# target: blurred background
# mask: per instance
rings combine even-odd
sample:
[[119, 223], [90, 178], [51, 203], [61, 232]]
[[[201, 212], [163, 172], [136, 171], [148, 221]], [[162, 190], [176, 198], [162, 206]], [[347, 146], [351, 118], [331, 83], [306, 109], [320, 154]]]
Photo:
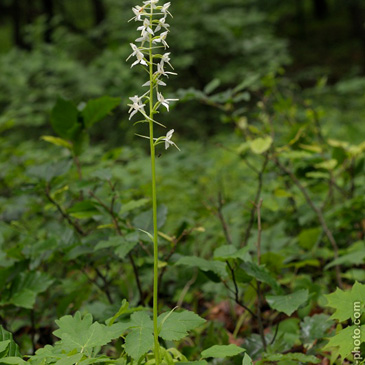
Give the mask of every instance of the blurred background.
[[[258, 79], [270, 73], [282, 74], [301, 90], [309, 90], [321, 80], [324, 88], [319, 104], [330, 106], [343, 106], [346, 112], [350, 107], [357, 120], [345, 121], [350, 124], [345, 132], [358, 139], [364, 113], [362, 109], [365, 65], [365, 3], [360, 0], [224, 0], [206, 0], [202, 1], [172, 0], [173, 15], [169, 40], [172, 62], [179, 76], [169, 79], [168, 92], [179, 96], [182, 101], [177, 107], [180, 111], [173, 116], [164, 115], [166, 122], [178, 129], [181, 136], [201, 140], [213, 134], [231, 129], [232, 125], [222, 122], [222, 116], [197, 94], [213, 80], [215, 91], [227, 91], [249, 77]], [[138, 94], [144, 75], [124, 61], [131, 52], [129, 44], [137, 37], [136, 23], [127, 21], [132, 17], [131, 7], [137, 2], [129, 0], [0, 0], [0, 130], [11, 125], [30, 136], [39, 137], [49, 126], [49, 112], [58, 96], [72, 100], [77, 103], [103, 95], [122, 97], [122, 104], [109, 122], [95, 127], [93, 138], [115, 144], [129, 141], [135, 132], [127, 121], [126, 106], [129, 96]], [[252, 92], [243, 102], [248, 109], [257, 102]], [[337, 121], [333, 121], [341, 134], [345, 133]], [[338, 118], [335, 112], [332, 119]], [[121, 133], [114, 133], [117, 128]]]

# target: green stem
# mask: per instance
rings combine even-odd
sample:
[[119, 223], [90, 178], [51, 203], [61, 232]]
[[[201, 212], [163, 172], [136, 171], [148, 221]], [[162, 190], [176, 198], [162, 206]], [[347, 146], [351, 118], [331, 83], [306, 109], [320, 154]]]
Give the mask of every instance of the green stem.
[[[155, 155], [155, 148], [153, 136], [153, 120], [152, 122], [154, 112], [153, 103], [153, 62], [152, 41], [152, 37], [150, 34], [149, 61], [150, 87], [149, 106], [149, 115], [150, 119], [149, 121], [150, 143], [151, 166], [152, 178], [152, 192], [153, 214], [153, 228], [154, 232], [153, 237], [154, 264], [153, 287], [153, 314], [154, 336], [154, 349], [156, 365], [160, 365], [160, 352], [158, 336], [158, 326], [157, 322], [158, 312], [158, 240], [157, 217], [157, 205], [156, 182]], [[153, 10], [151, 6], [150, 20], [152, 24], [153, 14]]]

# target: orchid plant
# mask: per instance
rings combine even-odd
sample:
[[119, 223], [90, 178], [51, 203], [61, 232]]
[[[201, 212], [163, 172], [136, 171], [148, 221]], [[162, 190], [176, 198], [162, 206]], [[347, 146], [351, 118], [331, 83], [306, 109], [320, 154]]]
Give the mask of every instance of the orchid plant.
[[155, 149], [158, 144], [165, 143], [165, 150], [170, 146], [179, 147], [171, 140], [175, 129], [169, 130], [166, 135], [154, 138], [154, 123], [165, 128], [163, 124], [155, 120], [154, 116], [158, 113], [159, 108], [163, 106], [169, 111], [170, 102], [178, 101], [175, 99], [169, 99], [164, 97], [160, 89], [167, 84], [162, 80], [170, 75], [176, 75], [176, 73], [165, 70], [166, 66], [173, 70], [170, 60], [170, 52], [165, 52], [169, 47], [166, 40], [168, 35], [170, 26], [167, 22], [168, 16], [172, 16], [169, 10], [171, 3], [169, 2], [162, 5], [158, 5], [159, 0], [149, 0], [143, 2], [143, 6], [136, 6], [132, 8], [134, 16], [130, 21], [141, 22], [136, 30], [141, 32], [135, 43], [129, 43], [133, 51], [127, 60], [135, 57], [135, 61], [132, 63], [131, 68], [139, 64], [149, 75], [149, 80], [141, 86], [149, 88], [143, 95], [130, 97], [131, 102], [129, 105], [129, 119], [140, 113], [144, 118], [136, 123], [148, 123], [149, 127], [149, 136], [138, 135], [150, 140], [150, 150], [152, 181], [153, 236], [146, 232], [150, 237], [153, 242], [154, 250], [154, 271], [153, 304], [154, 346], [155, 360], [157, 365], [160, 363], [160, 353], [158, 335], [158, 239], [157, 216], [156, 173]]

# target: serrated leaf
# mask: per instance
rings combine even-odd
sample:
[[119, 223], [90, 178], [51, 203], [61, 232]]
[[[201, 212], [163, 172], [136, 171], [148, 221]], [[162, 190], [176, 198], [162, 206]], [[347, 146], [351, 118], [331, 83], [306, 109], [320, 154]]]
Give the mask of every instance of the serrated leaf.
[[301, 362], [307, 364], [311, 363], [316, 364], [321, 362], [321, 360], [312, 355], [307, 355], [300, 353], [290, 353], [286, 354], [275, 354], [263, 357], [265, 361], [296, 361]]
[[0, 302], [0, 304], [12, 304], [21, 307], [30, 309], [34, 306], [37, 295], [47, 290], [49, 286], [53, 283], [54, 279], [44, 273], [38, 272], [23, 272], [13, 280], [11, 287], [6, 291], [2, 295], [3, 298]]
[[253, 153], [254, 152], [256, 154], [261, 154], [267, 151], [271, 146], [273, 142], [273, 140], [271, 136], [267, 136], [263, 138], [258, 138], [251, 141], [250, 142], [250, 147]]
[[360, 331], [360, 342], [365, 342], [365, 324], [360, 327], [355, 325], [353, 326], [349, 326], [344, 329], [340, 330], [336, 335], [330, 338], [328, 343], [324, 346], [323, 350], [328, 351], [329, 349], [336, 359], [339, 356], [344, 359], [351, 354], [354, 349], [354, 340], [352, 337], [356, 333], [353, 331], [357, 330]]
[[108, 327], [97, 322], [93, 322], [92, 314], [86, 314], [83, 318], [80, 312], [77, 312], [74, 316], [66, 315], [55, 322], [60, 328], [52, 333], [61, 339], [63, 348], [67, 351], [78, 350], [76, 351], [90, 352], [91, 348], [102, 346], [107, 344], [114, 338], [119, 337], [112, 327]]
[[138, 361], [140, 358], [153, 348], [154, 344], [153, 327], [153, 323], [149, 315], [145, 312], [136, 312], [131, 315], [131, 327], [133, 328], [130, 333], [126, 336], [125, 341], [125, 350], [129, 356]]
[[64, 139], [52, 136], [42, 136], [41, 139], [54, 145], [64, 147], [70, 150], [72, 150], [72, 144], [66, 140]]
[[308, 298], [308, 294], [309, 294], [307, 289], [303, 289], [288, 295], [276, 296], [266, 296], [266, 299], [271, 308], [284, 313], [290, 316], [295, 311], [303, 304], [307, 302]]
[[190, 267], [197, 267], [201, 270], [205, 272], [209, 272], [209, 271], [213, 272], [219, 276], [219, 277], [223, 277], [227, 276], [226, 269], [226, 264], [222, 262], [218, 261], [210, 261], [194, 256], [184, 256], [179, 259], [175, 264], [176, 265], [182, 265]]
[[0, 354], [3, 353], [2, 356], [7, 357], [21, 357], [21, 356], [18, 345], [15, 342], [11, 333], [7, 331], [0, 325], [0, 343], [3, 343], [3, 347], [4, 347], [6, 343], [6, 347], [0, 350]]
[[181, 312], [168, 312], [161, 314], [158, 318], [158, 325], [161, 329], [158, 336], [166, 340], [179, 340], [187, 336], [189, 331], [194, 329], [205, 323], [205, 320], [193, 312], [189, 311], [185, 311]]
[[333, 321], [329, 320], [330, 316], [322, 313], [320, 314], [316, 314], [310, 317], [306, 316], [300, 324], [301, 330], [301, 337], [304, 344], [311, 344], [315, 341], [324, 338], [328, 329], [332, 327]]
[[344, 291], [338, 288], [337, 288], [335, 292], [325, 296], [328, 302], [327, 306], [335, 309], [335, 311], [331, 317], [331, 319], [335, 319], [341, 322], [354, 317], [354, 304], [358, 302], [362, 303], [359, 306], [362, 313], [364, 312], [365, 296], [365, 285], [360, 283], [356, 281], [351, 290], [347, 291]]
[[231, 345], [215, 345], [205, 350], [201, 353], [202, 358], [211, 358], [209, 357], [218, 358], [222, 358], [235, 356], [247, 350], [245, 350], [245, 349], [233, 344], [229, 344]]
[[259, 266], [255, 263], [251, 262], [243, 262], [240, 266], [245, 272], [245, 273], [259, 281], [267, 284], [270, 285], [276, 294], [280, 294], [282, 293], [282, 289], [281, 288], [271, 273], [263, 266]]
[[77, 124], [78, 111], [76, 107], [72, 102], [59, 98], [51, 112], [51, 124], [55, 132], [60, 136], [65, 139], [72, 139], [72, 131]]
[[84, 119], [85, 126], [88, 128], [97, 122], [102, 120], [116, 107], [121, 103], [121, 98], [117, 97], [102, 96], [102, 97], [88, 101], [87, 105], [82, 111], [82, 115]]

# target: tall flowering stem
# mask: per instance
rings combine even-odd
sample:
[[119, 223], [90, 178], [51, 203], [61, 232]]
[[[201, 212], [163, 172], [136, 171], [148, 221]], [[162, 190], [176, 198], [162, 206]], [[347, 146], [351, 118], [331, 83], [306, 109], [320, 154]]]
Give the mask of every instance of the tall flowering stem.
[[[172, 16], [169, 10], [171, 3], [169, 2], [162, 5], [157, 5], [160, 0], [149, 0], [143, 2], [143, 6], [136, 6], [132, 9], [135, 16], [131, 20], [143, 23], [136, 29], [141, 32], [141, 36], [134, 41], [139, 45], [131, 43], [132, 53], [127, 60], [132, 57], [136, 58], [131, 67], [140, 64], [149, 75], [149, 80], [141, 86], [146, 86], [150, 89], [141, 96], [136, 95], [130, 98], [131, 102], [129, 111], [130, 115], [129, 120], [136, 114], [141, 114], [143, 119], [137, 122], [148, 123], [149, 127], [149, 136], [138, 135], [141, 137], [148, 139], [150, 144], [151, 171], [152, 179], [152, 197], [153, 219], [153, 236], [146, 232], [153, 241], [154, 261], [153, 310], [154, 336], [154, 343], [155, 363], [159, 365], [161, 361], [160, 356], [158, 334], [158, 241], [157, 212], [156, 171], [156, 146], [161, 143], [165, 143], [165, 149], [172, 145], [178, 148], [175, 143], [171, 141], [174, 130], [170, 130], [164, 135], [157, 138], [154, 137], [154, 126], [155, 124], [165, 128], [163, 124], [155, 120], [154, 116], [162, 104], [169, 111], [169, 103], [178, 99], [165, 99], [159, 88], [167, 85], [162, 79], [170, 74], [177, 75], [173, 72], [165, 71], [165, 67], [173, 68], [170, 62], [170, 53], [165, 51], [169, 47], [166, 41], [170, 26], [166, 21], [167, 17]], [[148, 113], [144, 108], [148, 106]]]

